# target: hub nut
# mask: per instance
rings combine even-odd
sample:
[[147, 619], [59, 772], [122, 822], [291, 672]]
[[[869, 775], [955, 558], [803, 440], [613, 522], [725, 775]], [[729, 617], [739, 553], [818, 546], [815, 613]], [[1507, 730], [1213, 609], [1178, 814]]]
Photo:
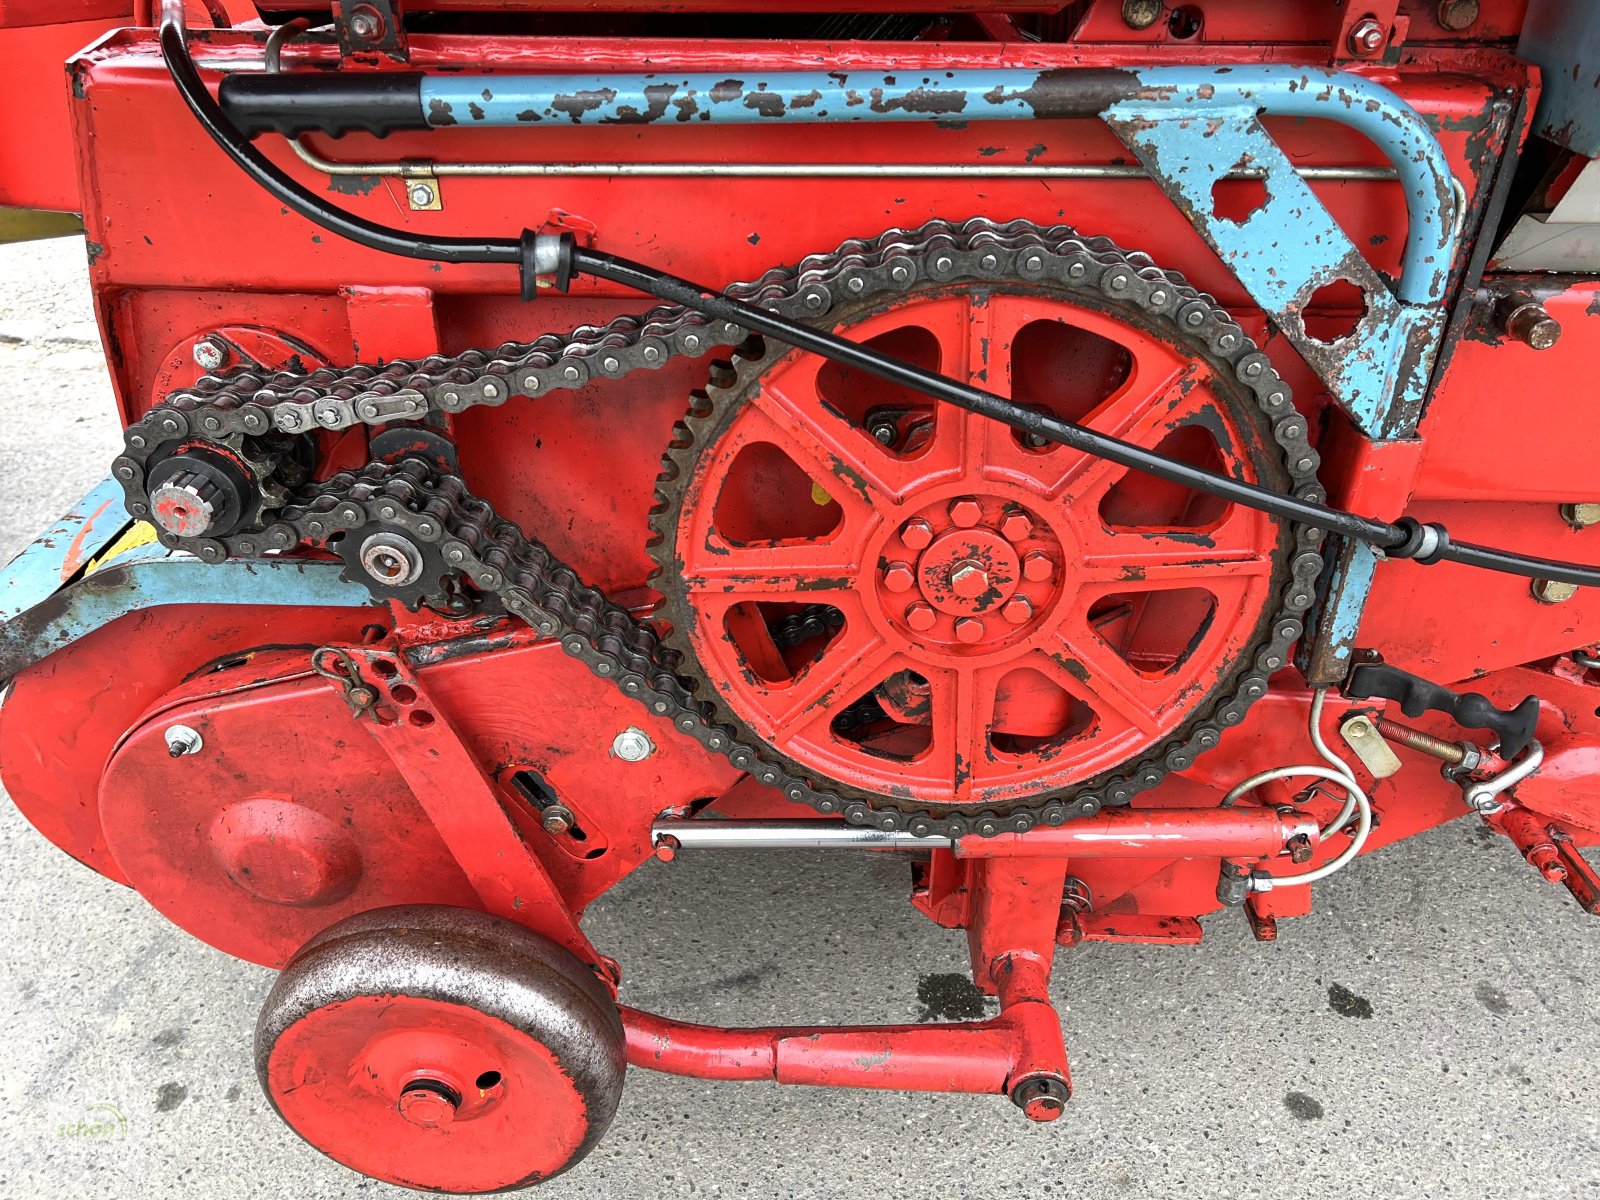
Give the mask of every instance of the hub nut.
[[360, 560], [365, 571], [381, 584], [392, 587], [407, 587], [421, 578], [424, 566], [420, 551], [410, 542], [404, 538], [388, 532], [379, 532], [368, 537], [361, 547]]
[[401, 1094], [398, 1104], [399, 1111], [408, 1121], [422, 1128], [436, 1128], [451, 1124], [461, 1101], [454, 1090], [437, 1080], [423, 1079], [410, 1083]]
[[919, 601], [909, 606], [905, 611], [904, 617], [908, 625], [914, 630], [921, 632], [926, 632], [932, 629], [938, 619], [934, 609], [928, 604]]
[[952, 522], [959, 527], [969, 528], [978, 524], [982, 517], [982, 506], [975, 498], [963, 497], [952, 501], [949, 507], [949, 516]]
[[956, 621], [954, 629], [956, 637], [959, 641], [969, 644], [975, 643], [982, 639], [985, 633], [985, 627], [983, 621], [975, 618], [963, 618]]
[[885, 587], [892, 592], [904, 592], [910, 590], [915, 582], [914, 572], [910, 564], [902, 561], [896, 561], [888, 564], [885, 568], [883, 574], [883, 582]]
[[900, 534], [901, 540], [909, 549], [918, 550], [926, 548], [933, 540], [934, 532], [930, 522], [921, 518], [914, 518], [903, 524]]
[[950, 576], [950, 586], [954, 594], [964, 599], [973, 600], [983, 595], [990, 587], [988, 575], [981, 565], [970, 561], [965, 561], [956, 565], [952, 570]]

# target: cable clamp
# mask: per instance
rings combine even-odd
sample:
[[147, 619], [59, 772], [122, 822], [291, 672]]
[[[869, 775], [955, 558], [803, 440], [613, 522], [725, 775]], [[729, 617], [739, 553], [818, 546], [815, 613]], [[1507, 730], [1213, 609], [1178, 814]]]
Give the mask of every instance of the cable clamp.
[[1396, 526], [1406, 534], [1406, 540], [1398, 546], [1386, 549], [1385, 553], [1391, 558], [1412, 560], [1422, 565], [1431, 565], [1440, 561], [1450, 545], [1448, 530], [1441, 524], [1420, 522], [1414, 518], [1405, 515], [1396, 522]]
[[574, 272], [574, 257], [576, 238], [572, 233], [553, 234], [524, 230], [520, 238], [521, 261], [521, 299], [528, 303], [536, 298], [540, 280], [562, 292], [568, 291]]

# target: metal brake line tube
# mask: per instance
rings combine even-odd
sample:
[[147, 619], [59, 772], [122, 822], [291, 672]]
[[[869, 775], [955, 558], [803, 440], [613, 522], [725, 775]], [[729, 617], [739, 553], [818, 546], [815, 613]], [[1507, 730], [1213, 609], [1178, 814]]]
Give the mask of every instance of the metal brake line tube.
[[1393, 524], [1344, 511], [1209, 472], [1047, 414], [1034, 413], [994, 394], [883, 355], [831, 333], [799, 324], [721, 296], [718, 292], [623, 258], [575, 247], [570, 236], [524, 234], [521, 238], [420, 237], [330, 207], [264, 156], [228, 118], [204, 84], [188, 51], [183, 0], [163, 0], [159, 34], [162, 56], [176, 87], [209, 136], [252, 178], [285, 206], [337, 235], [374, 250], [427, 261], [517, 265], [523, 270], [524, 294], [531, 294], [530, 270], [551, 275], [562, 260], [573, 271], [613, 282], [774, 338], [1021, 430], [1220, 499], [1377, 546], [1395, 557], [1412, 557], [1423, 563], [1449, 561], [1515, 575], [1600, 588], [1600, 567], [1531, 557], [1505, 550], [1451, 541], [1442, 525]]

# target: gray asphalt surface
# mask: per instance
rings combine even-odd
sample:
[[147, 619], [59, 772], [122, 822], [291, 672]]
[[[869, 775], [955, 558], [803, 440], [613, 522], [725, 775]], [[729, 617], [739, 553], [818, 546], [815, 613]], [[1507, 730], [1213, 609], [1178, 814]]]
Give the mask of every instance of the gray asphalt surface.
[[[1318, 888], [1315, 915], [1283, 924], [1278, 944], [1254, 944], [1239, 914], [1211, 917], [1199, 948], [1092, 946], [1061, 953], [1054, 985], [1073, 1059], [1077, 1094], [1061, 1122], [1032, 1127], [1003, 1100], [704, 1083], [634, 1070], [612, 1131], [579, 1169], [539, 1190], [540, 1196], [1253, 1197], [1571, 1197], [1600, 1195], [1600, 1019], [1600, 925], [1522, 864], [1507, 844], [1460, 821], [1366, 859]], [[138, 898], [57, 852], [6, 803], [0, 803], [0, 1088], [6, 1120], [0, 1147], [0, 1197], [345, 1197], [412, 1194], [359, 1178], [319, 1156], [279, 1124], [249, 1067], [249, 1037], [271, 974], [223, 956], [173, 928]], [[717, 854], [646, 867], [596, 905], [586, 927], [596, 943], [624, 963], [626, 1000], [676, 1016], [722, 1023], [899, 1022], [931, 1017], [927, 996], [953, 994], [937, 976], [965, 972], [963, 937], [938, 929], [907, 907], [904, 864], [865, 855]], [[80, 242], [0, 249], [0, 558], [8, 558], [102, 474], [119, 441], [90, 319]], [[114, 1128], [108, 1137], [75, 1132], [98, 1123]]]

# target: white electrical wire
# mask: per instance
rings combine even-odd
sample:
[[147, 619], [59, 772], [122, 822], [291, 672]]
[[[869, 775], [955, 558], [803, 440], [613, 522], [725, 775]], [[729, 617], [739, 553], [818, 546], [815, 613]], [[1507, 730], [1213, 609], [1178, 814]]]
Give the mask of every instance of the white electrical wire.
[[1309, 725], [1310, 738], [1319, 755], [1330, 765], [1298, 764], [1274, 768], [1258, 773], [1235, 786], [1222, 801], [1223, 807], [1230, 807], [1245, 795], [1268, 782], [1291, 778], [1315, 778], [1334, 783], [1345, 791], [1347, 798], [1338, 815], [1321, 830], [1320, 837], [1325, 840], [1344, 826], [1353, 811], [1359, 811], [1357, 827], [1348, 846], [1337, 856], [1321, 866], [1298, 874], [1271, 876], [1270, 887], [1302, 886], [1327, 878], [1358, 856], [1372, 828], [1372, 812], [1369, 798], [1357, 782], [1354, 771], [1329, 749], [1322, 737], [1319, 727], [1327, 689], [1317, 689], [1314, 694]]

